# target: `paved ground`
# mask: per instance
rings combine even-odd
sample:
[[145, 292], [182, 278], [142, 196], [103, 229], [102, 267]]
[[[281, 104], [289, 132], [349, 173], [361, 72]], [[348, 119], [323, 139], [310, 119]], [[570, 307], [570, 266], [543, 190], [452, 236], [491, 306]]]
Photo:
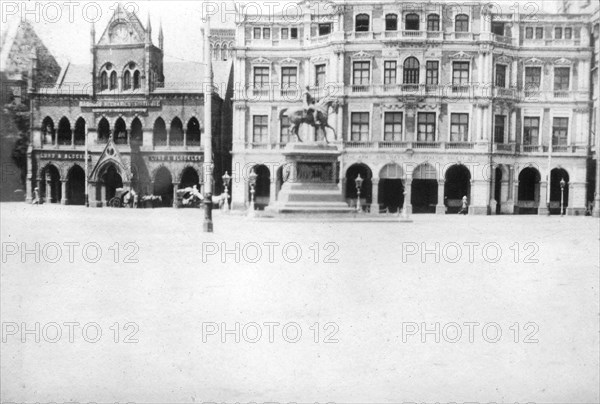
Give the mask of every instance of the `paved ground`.
[[[215, 234], [201, 233], [202, 213], [197, 210], [136, 210], [8, 204], [0, 205], [3, 260], [1, 276], [1, 313], [3, 326], [1, 388], [2, 402], [207, 402], [438, 402], [599, 402], [599, 221], [584, 217], [500, 216], [496, 217], [413, 215], [414, 223], [353, 223], [252, 221], [238, 215], [215, 215]], [[21, 256], [23, 246], [34, 251], [39, 242], [39, 264], [34, 253]], [[223, 257], [220, 252], [224, 247], [234, 252]], [[72, 262], [68, 244], [74, 241]], [[94, 344], [97, 327], [103, 333]], [[422, 257], [424, 247], [434, 252]], [[223, 325], [233, 332], [223, 335]]]

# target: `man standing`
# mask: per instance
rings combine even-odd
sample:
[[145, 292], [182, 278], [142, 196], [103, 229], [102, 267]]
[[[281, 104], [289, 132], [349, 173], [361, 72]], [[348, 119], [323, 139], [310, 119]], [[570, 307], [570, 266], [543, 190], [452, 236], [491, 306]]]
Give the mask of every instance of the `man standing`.
[[465, 215], [468, 213], [468, 201], [467, 196], [463, 196], [462, 201], [462, 205], [461, 210], [457, 213]]

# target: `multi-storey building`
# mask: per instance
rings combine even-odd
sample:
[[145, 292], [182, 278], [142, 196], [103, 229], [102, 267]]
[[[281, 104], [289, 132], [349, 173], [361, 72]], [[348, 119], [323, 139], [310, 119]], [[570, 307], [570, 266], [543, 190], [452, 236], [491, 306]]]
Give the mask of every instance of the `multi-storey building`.
[[[159, 31], [158, 46], [153, 45], [150, 17], [145, 28], [136, 15], [119, 6], [98, 41], [93, 25], [90, 34], [91, 63], [87, 66], [68, 65], [63, 68], [56, 85], [51, 88], [35, 87], [35, 78], [40, 72], [35, 58], [30, 76], [30, 98], [32, 102], [32, 133], [28, 159], [27, 199], [32, 200], [32, 188], [38, 187], [41, 195], [48, 202], [68, 204], [84, 204], [86, 173], [90, 206], [104, 207], [119, 187], [135, 189], [138, 194], [160, 196], [164, 206], [172, 206], [177, 188], [203, 184], [204, 140], [204, 106], [208, 83], [204, 83], [204, 64], [192, 62], [164, 63], [164, 39], [162, 27]], [[215, 61], [215, 88], [224, 92], [210, 92], [213, 99], [212, 124], [215, 175], [223, 174], [229, 154], [228, 125], [223, 125], [222, 118], [231, 70], [231, 62]], [[203, 44], [196, 44], [200, 53]]]
[[[237, 27], [234, 65], [235, 83], [233, 130], [233, 171], [240, 180], [233, 184], [233, 207], [244, 207], [250, 197], [246, 173], [253, 167], [257, 173], [256, 204], [263, 207], [276, 200], [283, 180], [284, 145], [294, 141], [283, 109], [302, 106], [302, 93], [307, 85], [315, 99], [334, 98], [339, 108], [330, 110], [329, 123], [337, 133], [336, 145], [340, 148], [339, 189], [350, 205], [356, 203], [357, 193], [355, 180], [358, 175], [365, 179], [361, 191], [362, 204], [372, 213], [397, 210], [404, 206], [411, 212], [457, 212], [463, 195], [468, 197], [471, 214], [560, 213], [561, 196], [567, 214], [583, 214], [590, 199], [587, 188], [595, 181], [588, 171], [591, 146], [590, 125], [592, 106], [590, 79], [593, 61], [591, 12], [531, 15], [527, 10], [504, 10], [484, 2], [458, 3], [348, 0], [328, 2], [327, 8], [314, 1], [300, 2], [292, 11], [241, 19]], [[302, 133], [305, 141], [323, 136], [306, 129]]]

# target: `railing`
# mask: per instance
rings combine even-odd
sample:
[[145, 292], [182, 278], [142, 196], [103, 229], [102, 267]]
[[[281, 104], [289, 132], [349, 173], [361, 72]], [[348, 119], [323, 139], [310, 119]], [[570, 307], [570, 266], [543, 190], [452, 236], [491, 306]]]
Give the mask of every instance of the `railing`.
[[405, 149], [410, 148], [410, 146], [411, 142], [403, 141], [380, 141], [382, 142], [378, 142], [378, 147], [381, 149]]
[[402, 36], [406, 38], [412, 38], [425, 36], [423, 31], [415, 30], [406, 30], [402, 31]]
[[246, 143], [246, 149], [261, 150], [265, 150], [269, 149], [269, 143], [255, 142], [251, 143]]
[[71, 139], [58, 139], [58, 145], [63, 145], [61, 146], [70, 145], [72, 144]]
[[516, 93], [515, 89], [511, 88], [498, 87], [494, 87], [494, 97], [502, 97], [515, 98], [516, 94]]
[[539, 145], [521, 145], [520, 150], [523, 153], [533, 153], [542, 152], [543, 150], [543, 146]]
[[373, 32], [372, 32], [368, 31], [370, 32], [354, 32], [349, 34], [353, 35], [353, 38], [357, 40], [366, 39], [373, 39]]
[[519, 97], [525, 101], [534, 102], [540, 102], [556, 100], [564, 100], [583, 101], [587, 101], [589, 94], [585, 91], [573, 91], [565, 90], [543, 91], [530, 89], [519, 91]]
[[452, 92], [461, 94], [468, 93], [470, 87], [467, 85], [453, 85], [452, 88]]
[[559, 90], [561, 91], [554, 91], [554, 98], [561, 98], [559, 99], [569, 98], [569, 91]]
[[154, 141], [154, 146], [167, 146], [168, 144], [166, 139], [159, 139]]
[[441, 148], [441, 142], [433, 142], [419, 141], [415, 141], [417, 142], [412, 142], [412, 148], [415, 149], [437, 149]]
[[353, 94], [354, 93], [366, 93], [370, 91], [370, 85], [353, 85], [351, 86]]
[[85, 145], [85, 139], [75, 139], [74, 145], [75, 144], [77, 146]]
[[502, 43], [510, 45], [516, 44], [514, 38], [506, 36], [504, 36], [493, 34], [493, 40], [496, 42]]
[[186, 146], [195, 147], [199, 146], [201, 145], [201, 141], [189, 140], [186, 141]]
[[446, 150], [467, 149], [474, 149], [475, 143], [473, 142], [446, 142], [445, 144], [445, 148]]
[[267, 87], [254, 87], [252, 90], [253, 96], [257, 97], [262, 96], [268, 96], [270, 92], [269, 88]]
[[281, 97], [290, 98], [295, 99], [299, 97], [299, 89], [297, 88], [291, 88], [289, 89], [281, 89], [280, 93]]
[[171, 146], [183, 146], [184, 144], [184, 143], [183, 139], [179, 140], [176, 140], [170, 139], [169, 144]]
[[398, 38], [399, 36], [399, 32], [397, 31], [385, 31], [384, 33], [384, 37], [387, 38]]
[[445, 34], [445, 39], [463, 40], [471, 40], [475, 39], [473, 33], [469, 32], [452, 32]]
[[442, 32], [440, 31], [427, 31], [426, 36], [431, 39], [442, 38]]
[[349, 149], [360, 148], [372, 148], [374, 144], [374, 142], [364, 141], [348, 141], [346, 142], [345, 143], [345, 147]]
[[514, 144], [494, 143], [493, 148], [493, 149], [496, 153], [498, 151], [515, 153], [516, 149], [516, 145]]

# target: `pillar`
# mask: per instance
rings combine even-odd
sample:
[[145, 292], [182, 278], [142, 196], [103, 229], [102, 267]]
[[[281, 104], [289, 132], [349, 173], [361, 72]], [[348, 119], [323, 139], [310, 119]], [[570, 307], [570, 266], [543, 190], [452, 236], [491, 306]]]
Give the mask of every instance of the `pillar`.
[[[496, 213], [497, 205], [501, 203], [499, 199], [499, 195], [496, 194], [496, 181], [497, 181], [495, 168], [492, 168], [491, 173], [491, 181], [492, 187], [490, 190], [490, 197], [489, 201], [490, 209], [490, 214], [492, 215], [496, 215]], [[500, 194], [502, 193], [500, 190]]]
[[60, 203], [63, 205], [67, 205], [68, 204], [67, 191], [67, 181], [68, 180], [65, 179], [61, 180], [61, 199]]
[[[177, 192], [179, 188], [179, 184], [177, 183], [173, 183], [173, 201], [172, 205], [175, 209], [176, 208], [178, 207], [177, 200]], [[184, 138], [185, 140], [185, 137]]]
[[568, 185], [569, 188], [568, 205], [566, 212], [567, 215], [585, 215], [586, 207], [585, 208], [586, 198], [586, 182], [570, 182]]
[[89, 203], [90, 207], [99, 207], [98, 204], [96, 189], [97, 189], [97, 183], [93, 182], [88, 182], [88, 195]]
[[488, 203], [490, 203], [492, 195], [489, 195], [490, 191], [490, 184], [489, 180], [481, 179], [476, 180], [471, 180], [471, 193], [469, 201], [469, 206], [468, 208], [469, 214], [480, 215], [487, 215], [488, 211]]
[[547, 187], [548, 185], [546, 181], [541, 181], [538, 188], [536, 188], [535, 199], [537, 201], [539, 201], [538, 208], [538, 215], [548, 215], [548, 209], [546, 197], [547, 197]]
[[380, 206], [378, 202], [379, 200], [379, 178], [372, 178], [372, 202], [370, 206], [370, 213], [376, 215], [380, 214], [379, 213]]
[[50, 177], [47, 173], [45, 179], [46, 184], [45, 189], [45, 203], [51, 203], [52, 201], [52, 191]]
[[277, 189], [276, 185], [277, 185], [276, 171], [275, 170], [275, 175], [271, 175], [270, 188], [270, 204], [275, 203], [277, 200]]
[[443, 180], [438, 180], [438, 202], [436, 206], [436, 214], [445, 214], [446, 212], [446, 207], [444, 203], [444, 189], [445, 181]]
[[518, 196], [519, 182], [516, 176], [516, 173], [513, 168], [512, 173], [513, 171], [513, 190], [512, 194], [513, 206], [513, 214], [517, 214], [519, 213], [519, 209], [518, 205], [519, 203]]
[[100, 207], [105, 206], [107, 206], [106, 195], [106, 186], [103, 182], [101, 185], [100, 183], [100, 190], [101, 194]]
[[405, 181], [404, 190], [404, 209], [406, 212], [406, 214], [412, 214], [412, 206], [411, 201], [412, 189], [412, 179], [410, 178]]

